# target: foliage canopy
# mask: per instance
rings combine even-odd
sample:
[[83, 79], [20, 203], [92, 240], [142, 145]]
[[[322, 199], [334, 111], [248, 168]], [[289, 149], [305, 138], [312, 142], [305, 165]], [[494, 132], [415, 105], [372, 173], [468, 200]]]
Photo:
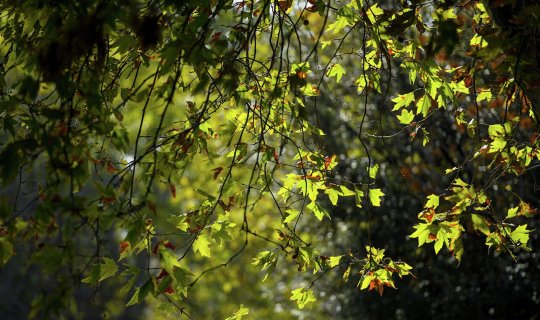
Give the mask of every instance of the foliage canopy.
[[[292, 318], [295, 314], [273, 306], [273, 301], [311, 309], [320, 296], [316, 286], [328, 277], [345, 289], [347, 280], [360, 289], [386, 294], [389, 288], [412, 286], [421, 268], [420, 258], [436, 254], [455, 267], [478, 255], [510, 257], [516, 264], [535, 255], [531, 241], [536, 238], [538, 187], [535, 180], [540, 164], [539, 134], [540, 74], [538, 38], [540, 4], [535, 1], [402, 1], [332, 0], [240, 1], [216, 0], [190, 1], [32, 1], [4, 1], [0, 8], [0, 181], [2, 185], [0, 212], [0, 265], [5, 272], [20, 265], [25, 278], [37, 273], [45, 278], [26, 306], [21, 307], [27, 318], [64, 317], [89, 312], [81, 301], [88, 296], [107, 317], [122, 317], [149, 304], [156, 314], [173, 314], [194, 318], [216, 315], [238, 320], [244, 316], [270, 317], [276, 312]], [[259, 281], [273, 283], [267, 300], [241, 296], [242, 289], [260, 295]], [[233, 308], [224, 296], [208, 297], [214, 290], [237, 293]], [[203, 311], [198, 303], [219, 300], [219, 310]], [[404, 237], [420, 249], [405, 251]], [[490, 249], [478, 252], [477, 243]]]

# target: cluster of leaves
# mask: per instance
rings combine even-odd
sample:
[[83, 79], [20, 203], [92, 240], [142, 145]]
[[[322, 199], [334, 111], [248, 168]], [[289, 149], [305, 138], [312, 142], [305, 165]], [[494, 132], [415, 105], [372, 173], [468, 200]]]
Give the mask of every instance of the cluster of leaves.
[[[530, 230], [523, 218], [536, 218], [536, 209], [513, 191], [513, 185], [536, 169], [540, 160], [536, 88], [540, 74], [533, 45], [524, 39], [536, 36], [538, 4], [502, 0], [488, 6], [480, 1], [445, 2], [399, 1], [214, 1], [162, 1], [144, 2], [75, 1], [71, 3], [7, 2], [1, 5], [0, 89], [1, 121], [0, 181], [5, 188], [0, 214], [0, 263], [5, 266], [17, 252], [29, 252], [28, 265], [39, 265], [46, 274], [65, 274], [57, 280], [55, 295], [37, 295], [31, 305], [30, 317], [65, 314], [81, 281], [98, 289], [102, 282], [121, 282], [120, 298], [130, 307], [153, 298], [161, 308], [190, 317], [189, 297], [197, 282], [219, 269], [226, 269], [253, 243], [258, 243], [252, 264], [265, 271], [264, 281], [277, 269], [279, 257], [299, 271], [311, 271], [316, 278], [307, 286], [292, 290], [290, 298], [301, 308], [316, 300], [313, 288], [318, 280], [334, 270], [347, 279], [353, 270], [359, 277], [358, 287], [383, 293], [384, 287], [396, 288], [392, 277], [412, 275], [409, 264], [385, 256], [385, 249], [377, 249], [369, 235], [362, 247], [326, 255], [310, 225], [332, 223], [332, 212], [354, 201], [354, 210], [368, 215], [385, 200], [384, 178], [366, 138], [386, 139], [380, 110], [392, 109], [391, 127], [408, 135], [411, 146], [420, 132], [424, 148], [437, 138], [430, 130], [430, 120], [441, 114], [450, 116], [466, 150], [446, 172], [450, 182], [444, 192], [429, 195], [411, 238], [417, 238], [420, 245], [433, 242], [436, 254], [445, 246], [459, 262], [464, 255], [463, 240], [468, 228], [486, 235], [486, 246], [513, 256], [520, 250], [528, 250]], [[359, 178], [340, 174], [342, 156], [329, 151], [315, 102], [325, 97], [323, 82], [330, 88], [352, 86], [351, 101], [362, 108], [332, 116], [354, 128], [361, 146], [350, 152], [361, 158], [362, 168]], [[493, 199], [502, 191], [519, 199], [517, 207]], [[230, 319], [239, 319], [249, 311], [242, 306]], [[500, 17], [502, 10], [513, 10], [515, 17]], [[388, 91], [399, 82], [400, 92]]]

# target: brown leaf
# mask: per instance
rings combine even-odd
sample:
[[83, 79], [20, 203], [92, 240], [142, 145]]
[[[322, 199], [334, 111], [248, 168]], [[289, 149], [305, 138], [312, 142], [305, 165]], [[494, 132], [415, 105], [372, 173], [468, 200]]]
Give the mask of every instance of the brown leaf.
[[279, 164], [279, 157], [277, 152], [274, 148], [273, 152], [273, 156], [276, 163], [277, 164]]
[[292, 5], [292, 0], [285, 0], [283, 1], [278, 1], [279, 8], [284, 11], [287, 11]]
[[112, 163], [109, 160], [106, 165], [106, 169], [109, 174], [114, 174], [118, 169], [114, 167]]
[[216, 180], [220, 173], [221, 173], [223, 169], [222, 167], [218, 167], [211, 170], [211, 171], [215, 172], [213, 174], [213, 179]]
[[169, 184], [169, 185], [171, 193], [174, 199], [175, 197], [176, 199], [176, 186], [172, 183]]
[[116, 198], [114, 197], [101, 197], [101, 199], [100, 199], [103, 204], [108, 204], [112, 203], [116, 201]]
[[153, 202], [149, 201], [147, 203], [149, 209], [155, 214], [157, 214], [157, 211], [156, 206]]

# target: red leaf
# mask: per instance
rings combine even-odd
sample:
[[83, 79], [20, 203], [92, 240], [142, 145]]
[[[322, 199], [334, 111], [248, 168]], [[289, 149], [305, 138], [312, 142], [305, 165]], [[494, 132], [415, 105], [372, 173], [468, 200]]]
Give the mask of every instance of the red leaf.
[[173, 294], [174, 292], [174, 288], [173, 290], [172, 286], [167, 287], [166, 289], [164, 289], [163, 293], [166, 294]]
[[123, 253], [130, 247], [130, 243], [126, 241], [121, 241], [120, 243], [120, 247], [119, 251], [121, 255]]
[[153, 254], [157, 254], [157, 252], [161, 243], [162, 242], [159, 242], [153, 247], [152, 252]]
[[428, 222], [432, 222], [433, 219], [435, 215], [435, 212], [433, 208], [431, 208], [426, 212], [424, 213], [424, 217]]
[[332, 162], [336, 156], [334, 155], [330, 156], [326, 156], [324, 159], [324, 164], [325, 170], [328, 169], [329, 166]]
[[217, 32], [215, 33], [214, 33], [211, 39], [210, 43], [215, 42], [213, 41], [219, 40], [220, 36], [221, 38], [222, 32]]
[[115, 200], [116, 202], [116, 198], [114, 196], [112, 197], [101, 197], [101, 199], [100, 199], [103, 204], [109, 204], [114, 202]]
[[377, 281], [379, 280], [375, 279], [371, 281], [370, 282], [369, 287], [369, 291], [374, 290], [372, 289], [376, 288], [377, 284]]
[[169, 188], [170, 186], [171, 195], [172, 193], [173, 198], [176, 198], [176, 186], [174, 184], [170, 183]]
[[106, 167], [107, 172], [110, 174], [112, 174], [116, 172], [117, 170], [118, 169], [114, 167], [111, 162], [107, 162]]
[[172, 250], [176, 249], [175, 248], [175, 246], [170, 242], [166, 240], [166, 241], [163, 242], [164, 246]]
[[279, 157], [277, 152], [274, 148], [273, 152], [273, 156], [276, 163], [277, 164], [279, 164]]
[[158, 280], [163, 278], [169, 275], [169, 273], [164, 269], [163, 268], [156, 278], [157, 280], [158, 278]]

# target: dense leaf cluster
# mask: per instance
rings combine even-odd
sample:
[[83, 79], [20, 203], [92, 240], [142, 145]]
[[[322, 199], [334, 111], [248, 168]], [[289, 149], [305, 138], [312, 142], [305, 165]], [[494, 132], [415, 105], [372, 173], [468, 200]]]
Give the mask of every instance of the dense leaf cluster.
[[[291, 318], [299, 315], [353, 317], [358, 310], [373, 317], [422, 318], [412, 313], [421, 304], [430, 304], [428, 318], [447, 308], [452, 316], [460, 312], [447, 301], [451, 291], [480, 296], [481, 287], [504, 273], [510, 280], [499, 286], [523, 291], [526, 308], [517, 313], [499, 311], [502, 305], [480, 302], [476, 316], [532, 316], [539, 302], [537, 241], [538, 207], [536, 175], [540, 166], [538, 24], [538, 1], [292, 1], [134, 1], [6, 1], [0, 5], [0, 184], [0, 267], [10, 279], [22, 279], [12, 304], [0, 305], [9, 315], [32, 318], [95, 317], [137, 318], [142, 307], [159, 316], [242, 318], [246, 316]], [[383, 298], [368, 301], [360, 290], [377, 291]], [[475, 266], [493, 270], [479, 280]], [[530, 281], [513, 279], [511, 273], [530, 275]]]

